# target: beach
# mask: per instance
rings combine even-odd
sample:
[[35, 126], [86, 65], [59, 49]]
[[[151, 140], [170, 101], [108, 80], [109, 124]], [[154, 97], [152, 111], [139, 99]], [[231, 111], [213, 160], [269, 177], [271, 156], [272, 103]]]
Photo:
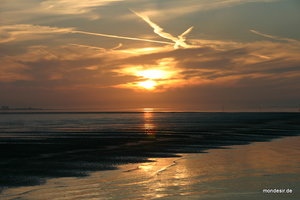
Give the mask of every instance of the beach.
[[[300, 137], [288, 137], [290, 138], [277, 139], [271, 142], [264, 142], [233, 146], [228, 149], [214, 149], [202, 154], [182, 154], [180, 158], [160, 158], [150, 159], [149, 162], [138, 164], [129, 164], [121, 166], [118, 170], [113, 170], [97, 172], [92, 173], [90, 176], [81, 178], [60, 178], [48, 180], [46, 184], [37, 186], [23, 187], [7, 190], [1, 195], [1, 199], [54, 199], [58, 200], [77, 199], [250, 199], [289, 199], [294, 200], [299, 199], [300, 194], [298, 189], [300, 185], [299, 152], [299, 147]], [[281, 194], [276, 193], [270, 194], [262, 193], [265, 188], [291, 189], [294, 192]]]
[[300, 153], [299, 120], [299, 114], [295, 113], [85, 113], [19, 114], [1, 114], [1, 147], [11, 151], [2, 151], [1, 168], [1, 181], [2, 189], [0, 199], [185, 199], [250, 199], [299, 199], [299, 158]]

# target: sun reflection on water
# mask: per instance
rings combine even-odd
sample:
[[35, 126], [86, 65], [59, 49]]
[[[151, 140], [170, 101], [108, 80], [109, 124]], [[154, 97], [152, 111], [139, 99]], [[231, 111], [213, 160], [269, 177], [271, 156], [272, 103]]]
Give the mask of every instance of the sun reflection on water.
[[153, 121], [153, 113], [154, 109], [152, 108], [144, 108], [144, 126], [145, 134], [151, 136], [155, 136], [156, 134], [157, 133], [153, 130], [155, 129], [155, 124], [154, 126], [152, 119]]

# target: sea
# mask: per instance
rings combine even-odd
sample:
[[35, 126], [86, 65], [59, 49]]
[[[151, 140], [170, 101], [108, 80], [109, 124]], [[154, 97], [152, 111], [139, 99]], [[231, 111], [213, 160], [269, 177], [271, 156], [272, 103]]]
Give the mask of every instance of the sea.
[[250, 200], [257, 199], [296, 200], [300, 199], [300, 113], [292, 112], [156, 112], [150, 109], [139, 112], [111, 112], [33, 111], [0, 111], [0, 199], [65, 199], [167, 199]]

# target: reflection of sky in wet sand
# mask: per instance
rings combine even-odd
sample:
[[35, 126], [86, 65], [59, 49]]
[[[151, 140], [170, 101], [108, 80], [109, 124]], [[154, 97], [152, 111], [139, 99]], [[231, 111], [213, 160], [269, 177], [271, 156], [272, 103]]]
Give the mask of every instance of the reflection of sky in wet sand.
[[[11, 199], [21, 197], [25, 199], [141, 199], [149, 199], [153, 198], [172, 199], [241, 199], [245, 200], [262, 199], [285, 199], [294, 200], [299, 199], [299, 192], [295, 190], [300, 186], [299, 149], [300, 137], [289, 137], [270, 142], [254, 143], [250, 145], [242, 146], [234, 146], [233, 149], [215, 149], [206, 154], [186, 154], [179, 158], [158, 158], [152, 159], [152, 162], [137, 164], [128, 164], [115, 171], [104, 171], [93, 173], [91, 176], [82, 178], [67, 178], [51, 179], [44, 185], [39, 186], [15, 188], [3, 192], [0, 199]], [[293, 194], [263, 194], [261, 190], [265, 188], [289, 188], [294, 190]], [[145, 116], [145, 120], [151, 118], [148, 112]]]

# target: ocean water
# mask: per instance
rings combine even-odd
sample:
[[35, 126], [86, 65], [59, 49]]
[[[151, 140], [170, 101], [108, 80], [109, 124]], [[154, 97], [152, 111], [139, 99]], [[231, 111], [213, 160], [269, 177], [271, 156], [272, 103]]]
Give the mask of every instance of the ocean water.
[[[156, 199], [218, 199], [221, 195], [223, 199], [239, 199], [237, 195], [243, 195], [243, 199], [253, 199], [253, 195], [265, 195], [259, 190], [282, 187], [294, 189], [293, 196], [264, 196], [279, 199], [298, 199], [295, 186], [299, 186], [300, 153], [299, 149], [300, 113], [221, 113], [165, 112], [114, 112], [98, 113], [44, 112], [36, 113], [0, 113], [0, 187], [2, 192], [0, 198], [7, 199], [43, 199], [42, 191], [46, 191], [50, 199]], [[258, 188], [253, 188], [250, 183], [261, 184]], [[233, 190], [238, 187], [245, 188], [247, 184], [250, 189]], [[244, 187], [237, 183], [245, 183]]]

